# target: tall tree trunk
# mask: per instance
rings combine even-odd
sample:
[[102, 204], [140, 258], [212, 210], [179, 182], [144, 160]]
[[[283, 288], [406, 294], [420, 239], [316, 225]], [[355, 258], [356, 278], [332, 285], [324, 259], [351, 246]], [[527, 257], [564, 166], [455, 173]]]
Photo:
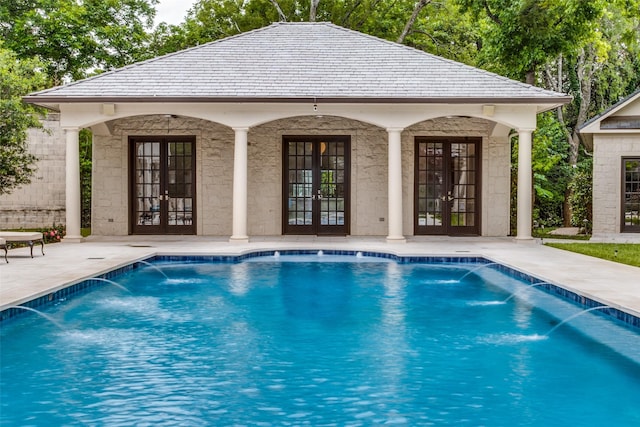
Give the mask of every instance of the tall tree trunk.
[[573, 167], [577, 164], [580, 142], [578, 130], [587, 120], [588, 112], [592, 94], [593, 77], [597, 68], [596, 55], [592, 45], [588, 45], [580, 51], [577, 64], [577, 75], [580, 87], [580, 92], [579, 107], [576, 124], [574, 128], [571, 140], [569, 142], [571, 147], [570, 158], [570, 163]]
[[[549, 65], [545, 68], [545, 79], [547, 83], [546, 85], [548, 88], [557, 92], [562, 92], [564, 79], [563, 76], [564, 59], [561, 54], [556, 61], [556, 73], [555, 77], [553, 71]], [[569, 188], [566, 188], [564, 194], [563, 208], [562, 212], [563, 220], [563, 226], [567, 227], [571, 226], [572, 210], [569, 201], [571, 194]], [[565, 120], [563, 107], [561, 106], [556, 108], [556, 116], [568, 143], [571, 147], [573, 136], [569, 129]]]
[[309, 21], [311, 22], [316, 22], [317, 10], [320, 0], [311, 0], [310, 10], [310, 14]]
[[272, 4], [273, 4], [277, 11], [279, 16], [279, 22], [285, 22], [287, 21], [286, 17], [281, 8], [277, 0], [270, 0]]
[[[573, 169], [577, 166], [581, 141], [579, 135], [578, 130], [583, 126], [587, 119], [592, 93], [593, 78], [598, 66], [596, 59], [596, 55], [593, 46], [589, 45], [581, 50], [576, 60], [575, 66], [580, 92], [577, 97], [579, 101], [576, 122], [572, 130], [570, 130], [565, 120], [562, 107], [557, 108], [556, 113], [558, 120], [562, 127], [566, 139], [569, 146], [569, 154], [568, 163]], [[552, 71], [547, 66], [545, 74], [548, 86], [552, 89], [558, 92], [563, 92], [563, 77], [564, 67], [563, 58], [561, 55], [557, 60], [557, 78], [554, 78]], [[563, 220], [564, 226], [571, 226], [572, 210], [569, 201], [572, 192], [567, 188], [565, 192], [565, 198], [563, 206]]]
[[396, 41], [397, 43], [402, 44], [404, 40], [409, 33], [419, 14], [423, 8], [429, 4], [432, 0], [420, 0], [415, 4], [413, 12], [411, 16], [407, 22], [401, 34]]
[[525, 83], [531, 85], [535, 85], [535, 75], [536, 71], [535, 70], [535, 66], [532, 66], [532, 68], [526, 72], [525, 77]]

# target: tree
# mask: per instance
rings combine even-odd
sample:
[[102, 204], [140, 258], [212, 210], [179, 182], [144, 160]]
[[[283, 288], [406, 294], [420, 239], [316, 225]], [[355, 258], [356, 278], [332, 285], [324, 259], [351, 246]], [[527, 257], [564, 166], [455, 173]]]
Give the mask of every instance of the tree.
[[606, 4], [600, 17], [595, 23], [593, 33], [571, 52], [560, 55], [545, 66], [542, 82], [547, 88], [562, 92], [570, 93], [574, 99], [568, 106], [559, 108], [556, 112], [558, 122], [562, 127], [564, 136], [570, 148], [567, 162], [575, 174], [565, 193], [564, 221], [565, 225], [580, 223], [586, 218], [582, 208], [574, 209], [569, 201], [576, 200], [571, 191], [584, 185], [584, 177], [591, 178], [590, 174], [585, 173], [581, 162], [591, 165], [590, 159], [584, 150], [581, 153], [581, 141], [579, 130], [587, 120], [614, 104], [640, 86], [640, 0], [614, 0]]
[[476, 17], [484, 19], [482, 23], [483, 33], [482, 63], [498, 72], [534, 85], [537, 71], [551, 59], [556, 58], [559, 54], [575, 51], [575, 47], [583, 44], [583, 40], [592, 33], [594, 22], [603, 14], [604, 0], [557, 0], [551, 1], [529, 0], [458, 0], [464, 11], [471, 11]]
[[146, 46], [149, 40], [148, 30], [152, 27], [155, 10], [153, 6], [159, 0], [85, 0], [80, 2], [75, 0], [12, 0], [0, 2], [0, 37], [5, 40], [5, 47], [15, 51], [20, 58], [38, 57], [45, 63], [45, 71], [53, 84], [60, 84], [66, 81], [83, 78], [95, 69], [104, 70], [122, 66], [149, 57]]
[[32, 91], [43, 88], [46, 80], [44, 74], [38, 71], [43, 66], [37, 59], [26, 59], [20, 60], [15, 53], [7, 49], [0, 42], [0, 194], [7, 194], [20, 185], [28, 184], [35, 169], [36, 158], [28, 152], [27, 139], [27, 129], [32, 128], [38, 128], [42, 126], [38, 119], [38, 110], [21, 102], [21, 97]]

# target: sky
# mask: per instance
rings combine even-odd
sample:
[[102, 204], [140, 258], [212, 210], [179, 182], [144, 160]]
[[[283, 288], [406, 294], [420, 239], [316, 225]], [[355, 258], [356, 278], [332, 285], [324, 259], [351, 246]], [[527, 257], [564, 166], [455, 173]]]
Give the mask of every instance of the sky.
[[177, 25], [183, 21], [188, 9], [190, 9], [197, 0], [160, 0], [156, 8], [157, 12], [155, 22], [157, 24], [161, 22], [167, 22], [168, 24]]

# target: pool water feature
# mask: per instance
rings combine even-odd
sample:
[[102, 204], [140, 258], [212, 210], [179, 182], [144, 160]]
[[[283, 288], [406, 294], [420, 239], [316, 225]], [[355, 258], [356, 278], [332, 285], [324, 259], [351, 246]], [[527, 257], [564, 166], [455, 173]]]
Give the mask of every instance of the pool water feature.
[[[97, 286], [89, 292], [41, 309], [63, 326], [64, 331], [39, 316], [22, 316], [1, 324], [0, 425], [22, 425], [325, 425], [350, 426], [384, 424], [407, 425], [636, 425], [640, 424], [640, 360], [633, 360], [634, 351], [640, 349], [639, 334], [593, 313], [585, 313], [545, 336], [553, 326], [583, 309], [533, 289], [503, 304], [485, 305], [470, 303], [500, 301], [526, 284], [494, 269], [485, 268], [458, 280], [478, 264], [440, 264], [404, 263], [364, 256], [293, 256], [282, 253], [278, 256], [253, 257], [237, 263], [154, 263], [172, 279], [167, 280], [150, 267], [140, 268], [109, 278], [130, 290], [128, 294], [113, 286]], [[626, 355], [575, 328], [617, 336], [629, 347]]]

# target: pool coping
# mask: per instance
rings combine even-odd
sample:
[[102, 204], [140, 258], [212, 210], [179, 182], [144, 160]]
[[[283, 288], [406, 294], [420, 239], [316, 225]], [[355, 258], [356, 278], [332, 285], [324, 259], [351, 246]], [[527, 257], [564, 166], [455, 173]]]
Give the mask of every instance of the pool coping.
[[596, 312], [640, 333], [640, 315], [625, 307], [621, 307], [570, 287], [531, 273], [489, 256], [470, 253], [450, 255], [420, 255], [402, 254], [389, 250], [323, 249], [304, 249], [300, 248], [292, 249], [281, 248], [277, 249], [254, 249], [240, 251], [235, 253], [201, 254], [192, 253], [184, 254], [157, 252], [124, 262], [113, 267], [46, 290], [41, 294], [17, 303], [3, 306], [0, 310], [0, 324], [22, 315], [27, 311], [14, 306], [21, 306], [36, 309], [85, 292], [100, 282], [93, 278], [110, 279], [120, 274], [137, 269], [144, 262], [168, 261], [197, 262], [235, 263], [251, 258], [273, 256], [277, 253], [284, 255], [315, 255], [320, 251], [326, 255], [375, 257], [392, 260], [401, 264], [416, 263], [445, 264], [479, 264], [492, 265], [494, 269], [536, 286], [545, 292], [584, 309], [606, 306]]

